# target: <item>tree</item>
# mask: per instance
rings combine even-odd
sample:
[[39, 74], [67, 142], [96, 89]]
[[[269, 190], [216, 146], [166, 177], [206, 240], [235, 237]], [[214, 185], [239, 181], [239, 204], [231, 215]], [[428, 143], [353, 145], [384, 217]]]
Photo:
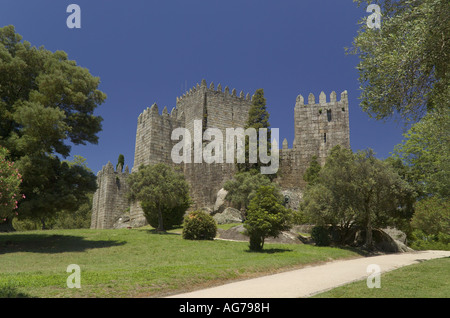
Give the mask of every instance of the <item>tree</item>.
[[406, 194], [413, 191], [409, 184], [398, 175], [390, 164], [375, 158], [373, 151], [369, 150], [354, 153], [350, 150], [336, 145], [332, 150], [324, 166], [321, 170], [316, 184], [306, 189], [302, 208], [307, 215], [319, 225], [330, 224], [341, 227], [345, 233], [354, 226], [362, 226], [366, 231], [366, 247], [372, 248], [372, 229], [379, 226], [385, 226], [392, 223], [392, 218], [397, 215]]
[[8, 150], [0, 146], [0, 225], [3, 230], [12, 230], [11, 219], [18, 207], [18, 202], [26, 196], [20, 194], [20, 185], [22, 181], [22, 177], [13, 162], [8, 161]]
[[381, 6], [382, 21], [380, 29], [369, 29], [366, 23], [366, 18], [362, 19], [360, 29], [353, 42], [353, 47], [347, 51], [360, 57], [360, 62], [358, 66], [361, 89], [361, 107], [372, 117], [379, 119], [386, 119], [396, 114], [406, 120], [418, 120], [429, 111], [440, 108], [446, 108], [450, 99], [450, 75], [449, 71], [450, 55], [450, 2], [446, 0], [399, 0], [395, 1], [387, 0], [354, 0], [359, 4], [377, 4]]
[[[266, 100], [264, 96], [264, 89], [257, 89], [252, 99], [252, 103], [249, 110], [248, 117], [245, 129], [252, 128], [256, 129], [257, 137], [257, 156], [259, 153], [259, 129], [264, 128], [269, 129], [270, 126], [269, 121], [269, 114], [266, 107]], [[237, 166], [239, 171], [241, 172], [253, 170], [259, 170], [262, 164], [258, 158], [258, 163], [253, 163], [247, 162], [249, 155], [249, 139], [250, 138], [246, 137], [245, 145], [245, 149], [246, 163], [239, 163]], [[267, 148], [269, 152], [271, 144], [270, 132], [268, 130], [267, 137]]]
[[257, 189], [255, 194], [251, 200], [247, 212], [247, 218], [244, 225], [250, 238], [249, 246], [251, 250], [258, 251], [263, 249], [265, 238], [271, 236], [276, 237], [284, 230], [288, 230], [290, 226], [291, 211], [283, 206], [283, 198], [278, 190], [275, 186], [272, 185], [268, 186], [262, 186]]
[[433, 235], [437, 236], [441, 233], [449, 235], [450, 233], [450, 202], [448, 199], [446, 200], [435, 197], [429, 197], [419, 201], [416, 205], [416, 209], [413, 217], [411, 221], [413, 228], [421, 231], [427, 235]]
[[38, 218], [53, 214], [62, 209], [77, 210], [77, 199], [96, 189], [95, 175], [82, 170], [79, 166], [69, 166], [58, 158], [69, 156], [71, 148], [69, 144], [80, 145], [99, 142], [97, 134], [101, 129], [102, 118], [94, 115], [94, 111], [106, 98], [105, 94], [97, 89], [100, 81], [98, 77], [93, 77], [88, 70], [77, 65], [75, 61], [69, 60], [67, 54], [62, 51], [51, 52], [42, 47], [36, 48], [16, 34], [13, 26], [7, 26], [0, 29], [0, 144], [10, 150], [11, 159], [16, 163], [23, 176], [21, 190], [26, 196], [26, 200], [18, 206], [20, 215]]
[[60, 211], [64, 210], [70, 213], [75, 212], [86, 200], [88, 194], [93, 192], [97, 189], [96, 176], [82, 166], [65, 162], [61, 162], [57, 156], [39, 155], [25, 155], [20, 160], [20, 165], [23, 172], [23, 188], [25, 192], [26, 198], [19, 206], [20, 219], [27, 218], [40, 221], [44, 230], [46, 227], [45, 223], [47, 218], [50, 218]]
[[252, 197], [255, 193], [258, 188], [264, 185], [269, 186], [271, 182], [267, 175], [260, 174], [257, 170], [251, 170], [253, 171], [248, 171], [236, 173], [233, 178], [225, 182], [224, 189], [228, 192], [225, 199], [230, 202], [238, 209], [242, 209], [245, 218], [247, 208]]
[[304, 181], [308, 182], [308, 186], [311, 186], [315, 184], [317, 180], [319, 173], [321, 169], [321, 165], [319, 163], [317, 159], [317, 156], [313, 156], [311, 160], [310, 165], [307, 169], [303, 177]]
[[355, 208], [354, 195], [357, 190], [354, 182], [355, 174], [354, 155], [351, 150], [337, 146], [331, 150], [326, 162], [319, 172], [313, 184], [306, 188], [300, 208], [309, 220], [319, 226], [331, 225], [340, 227], [343, 231], [345, 237], [351, 228], [356, 225], [355, 220], [358, 212]]
[[[153, 165], [141, 166], [138, 171], [132, 174], [128, 177], [129, 189], [129, 198], [133, 201], [139, 201], [148, 222], [152, 225], [155, 218], [157, 219], [157, 231], [163, 232], [169, 227], [182, 224], [184, 214], [189, 207], [191, 203], [189, 195], [189, 187], [185, 179], [183, 174], [177, 172], [169, 166], [162, 163]], [[171, 219], [176, 219], [168, 224], [164, 222]]]
[[436, 196], [430, 196], [418, 201], [415, 208], [415, 212], [411, 221], [411, 226], [413, 230], [411, 235], [412, 241], [412, 248], [420, 250], [438, 249], [441, 250], [450, 250], [450, 200], [447, 198], [440, 198]]
[[411, 179], [420, 186], [423, 193], [425, 196], [436, 195], [441, 198], [449, 198], [450, 192], [450, 110], [447, 108], [437, 111], [437, 110], [430, 112], [419, 122], [413, 125], [409, 131], [404, 136], [406, 139], [403, 143], [396, 146], [394, 150], [394, 157], [402, 161], [411, 171]]
[[116, 166], [116, 170], [117, 170], [119, 166], [123, 169], [124, 165], [125, 165], [124, 156], [123, 154], [120, 154], [118, 158], [118, 162]]

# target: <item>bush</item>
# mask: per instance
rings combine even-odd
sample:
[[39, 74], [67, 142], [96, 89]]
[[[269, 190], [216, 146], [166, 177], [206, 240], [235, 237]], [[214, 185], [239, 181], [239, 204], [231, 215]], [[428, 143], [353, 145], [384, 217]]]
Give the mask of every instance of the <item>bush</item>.
[[183, 229], [182, 235], [184, 239], [197, 240], [212, 240], [215, 238], [217, 231], [217, 226], [215, 221], [212, 216], [202, 211], [193, 211], [184, 218]]
[[282, 205], [283, 199], [279, 191], [275, 186], [271, 185], [272, 186], [261, 186], [256, 192], [249, 204], [247, 212], [247, 218], [244, 225], [250, 239], [249, 244], [250, 251], [262, 251], [264, 244], [265, 237], [277, 237], [281, 232], [290, 228], [291, 220], [291, 210], [287, 209]]
[[429, 249], [442, 250], [450, 250], [450, 207], [448, 199], [440, 199], [436, 197], [430, 197], [419, 201], [416, 205], [415, 212], [411, 221], [411, 225], [413, 229], [411, 248], [418, 250], [425, 250]]
[[414, 230], [412, 234], [412, 242], [410, 247], [415, 250], [445, 250], [450, 251], [450, 234], [440, 233], [437, 235], [429, 235], [420, 230]]
[[423, 232], [428, 235], [437, 235], [440, 233], [450, 233], [450, 201], [447, 199], [442, 199], [435, 197], [430, 197], [420, 201], [416, 203], [415, 212], [411, 221], [411, 225], [414, 230], [419, 230]]
[[[181, 204], [173, 208], [169, 208], [165, 207], [162, 208], [162, 218], [165, 231], [166, 230], [170, 230], [177, 227], [181, 226], [183, 222], [184, 215], [186, 211], [189, 206], [189, 204], [186, 200], [185, 204]], [[149, 208], [152, 204], [148, 204], [145, 202], [141, 202], [141, 205], [144, 212], [145, 217], [150, 226], [155, 227], [153, 228], [158, 229], [159, 225], [159, 217], [156, 209], [151, 207]]]
[[316, 226], [312, 228], [311, 234], [311, 238], [313, 239], [317, 246], [329, 246], [330, 244], [330, 236], [327, 228], [323, 226]]

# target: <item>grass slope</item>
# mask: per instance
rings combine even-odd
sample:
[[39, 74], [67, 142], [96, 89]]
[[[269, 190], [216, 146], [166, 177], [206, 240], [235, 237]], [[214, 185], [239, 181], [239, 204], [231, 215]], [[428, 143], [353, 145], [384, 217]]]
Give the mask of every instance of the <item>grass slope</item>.
[[[155, 234], [149, 227], [140, 229], [100, 230], [63, 230], [37, 231], [0, 234], [0, 297], [128, 297], [159, 296], [222, 283], [227, 280], [246, 278], [298, 267], [302, 265], [342, 258], [358, 257], [356, 253], [343, 249], [305, 245], [266, 244], [264, 251], [259, 253], [250, 252], [246, 242], [214, 241], [192, 241], [184, 240], [179, 233]], [[70, 274], [65, 271], [70, 264], [78, 264], [81, 269], [81, 289], [69, 289], [65, 283]]]
[[421, 263], [401, 268], [381, 275], [380, 288], [368, 288], [365, 280], [356, 282], [336, 288], [330, 291], [314, 296], [318, 298], [450, 298], [450, 258], [443, 258], [441, 259], [429, 260]]

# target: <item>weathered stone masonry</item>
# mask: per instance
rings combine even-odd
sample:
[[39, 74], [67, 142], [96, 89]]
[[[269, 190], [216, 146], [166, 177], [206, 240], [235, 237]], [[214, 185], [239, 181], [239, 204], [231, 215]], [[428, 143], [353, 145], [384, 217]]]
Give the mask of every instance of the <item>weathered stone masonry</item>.
[[[171, 141], [172, 130], [179, 127], [186, 127], [194, 137], [194, 120], [202, 120], [204, 130], [208, 128], [219, 128], [225, 137], [225, 128], [245, 127], [251, 102], [250, 94], [238, 93], [235, 88], [231, 92], [227, 86], [223, 92], [220, 83], [216, 88], [212, 82], [208, 87], [204, 79], [203, 81], [183, 96], [176, 99], [176, 105], [169, 114], [166, 106], [160, 114], [156, 103], [138, 116], [134, 163], [132, 172], [136, 171], [140, 166], [162, 162], [172, 164], [171, 151], [174, 145], [180, 141]], [[309, 95], [306, 104], [303, 96], [299, 95], [296, 101], [294, 112], [295, 133], [293, 147], [289, 149], [287, 139], [283, 141], [280, 151], [280, 167], [276, 181], [287, 194], [292, 197], [292, 201], [297, 203], [305, 186], [303, 175], [313, 155], [319, 157], [319, 162], [323, 165], [330, 149], [336, 145], [350, 148], [349, 131], [348, 98], [345, 90], [338, 101], [335, 91], [331, 93], [328, 102], [326, 96], [322, 91], [317, 104], [314, 94]], [[111, 228], [117, 218], [129, 208], [130, 212], [131, 226], [141, 226], [147, 224], [138, 203], [129, 206], [126, 202], [124, 179], [127, 173], [115, 172], [110, 162], [98, 175], [98, 189], [94, 197], [92, 220], [91, 228]], [[196, 203], [192, 208], [212, 208], [215, 202], [217, 193], [222, 187], [225, 181], [231, 178], [235, 172], [234, 164], [182, 163], [181, 167], [190, 186], [192, 199]], [[113, 179], [121, 181], [114, 184]]]
[[117, 171], [114, 171], [114, 166], [109, 162], [97, 175], [97, 180], [98, 188], [93, 197], [93, 208], [91, 220], [91, 228], [104, 229], [112, 228], [117, 219], [129, 209], [129, 204], [126, 195], [128, 188], [126, 181], [126, 179], [129, 174], [129, 169], [127, 165], [122, 173], [122, 165], [117, 166]]

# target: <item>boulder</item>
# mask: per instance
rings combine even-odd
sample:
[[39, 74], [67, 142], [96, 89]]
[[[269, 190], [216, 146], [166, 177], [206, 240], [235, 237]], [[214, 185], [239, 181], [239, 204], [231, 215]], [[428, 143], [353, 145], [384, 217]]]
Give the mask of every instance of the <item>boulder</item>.
[[[382, 229], [373, 229], [372, 234], [373, 244], [375, 249], [381, 252], [388, 253], [393, 253], [412, 252], [413, 250], [400, 241], [395, 239]], [[358, 246], [363, 246], [365, 242], [365, 234], [366, 236], [365, 230], [361, 230], [356, 233], [354, 243]]]
[[113, 225], [113, 229], [117, 229], [126, 228], [131, 226], [130, 223], [130, 216], [128, 215], [121, 215], [123, 216], [119, 217]]
[[298, 210], [299, 205], [303, 195], [301, 191], [297, 189], [285, 189], [287, 190], [282, 190], [281, 192], [284, 198], [284, 205], [288, 208], [295, 210]]
[[[224, 239], [240, 241], [244, 241], [248, 242], [249, 238], [246, 234], [246, 230], [243, 224], [236, 226], [226, 230], [219, 229], [218, 234], [219, 232], [219, 238]], [[283, 231], [279, 236], [275, 238], [273, 237], [269, 237], [265, 238], [265, 243], [276, 243], [299, 244], [303, 244], [297, 233], [290, 231]]]
[[213, 217], [218, 224], [240, 223], [243, 221], [241, 212], [238, 210], [230, 207], [223, 209], [223, 212], [214, 214]]
[[218, 191], [215, 203], [213, 209], [213, 213], [219, 213], [225, 210], [225, 198], [228, 192], [224, 189], [223, 188]]
[[406, 233], [403, 232], [394, 227], [389, 227], [382, 229], [382, 230], [395, 240], [402, 242], [404, 244], [408, 243], [407, 242], [407, 237]]

